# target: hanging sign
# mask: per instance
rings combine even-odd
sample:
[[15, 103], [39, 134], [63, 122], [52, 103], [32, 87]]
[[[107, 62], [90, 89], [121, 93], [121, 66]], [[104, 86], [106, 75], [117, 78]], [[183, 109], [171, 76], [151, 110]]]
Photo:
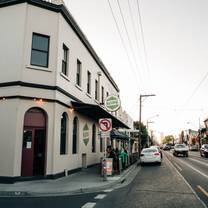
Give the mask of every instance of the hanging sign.
[[118, 96], [112, 95], [110, 96], [108, 96], [105, 101], [105, 106], [108, 111], [113, 112], [117, 111], [120, 107], [121, 103], [120, 105], [120, 100]]

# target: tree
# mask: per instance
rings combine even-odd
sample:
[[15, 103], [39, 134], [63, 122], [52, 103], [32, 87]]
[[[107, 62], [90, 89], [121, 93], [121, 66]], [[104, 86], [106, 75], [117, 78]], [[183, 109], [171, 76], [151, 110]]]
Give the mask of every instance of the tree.
[[165, 136], [165, 138], [163, 140], [163, 144], [165, 143], [169, 144], [167, 143], [174, 143], [174, 136], [172, 135], [167, 135], [169, 136]]
[[[146, 127], [142, 122], [141, 125], [141, 134], [140, 132], [141, 140], [141, 148], [144, 148], [147, 144], [148, 139], [149, 135], [148, 137], [148, 132]], [[139, 121], [135, 121], [134, 124], [134, 129], [139, 130], [140, 130], [139, 126], [140, 128], [140, 123]]]

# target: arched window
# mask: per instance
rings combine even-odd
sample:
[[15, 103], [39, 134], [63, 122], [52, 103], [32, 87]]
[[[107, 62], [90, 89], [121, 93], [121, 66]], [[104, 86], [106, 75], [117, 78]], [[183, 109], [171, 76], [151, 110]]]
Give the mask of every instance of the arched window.
[[96, 152], [96, 128], [95, 124], [93, 124], [92, 129], [92, 152]]
[[68, 118], [66, 113], [63, 113], [61, 119], [61, 124], [60, 139], [60, 154], [62, 155], [67, 153], [67, 128]]
[[75, 154], [77, 153], [77, 149], [78, 137], [78, 119], [76, 116], [73, 121], [73, 139], [72, 143], [73, 141], [72, 146], [73, 144], [72, 149], [72, 153]]

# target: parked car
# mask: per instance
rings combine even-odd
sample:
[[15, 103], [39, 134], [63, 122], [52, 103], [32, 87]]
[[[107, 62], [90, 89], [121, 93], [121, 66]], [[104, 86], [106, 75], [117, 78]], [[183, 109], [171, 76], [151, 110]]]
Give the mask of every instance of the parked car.
[[160, 152], [158, 149], [159, 148], [153, 147], [149, 147], [151, 148], [144, 148], [141, 153], [140, 155], [140, 159], [141, 165], [145, 163], [156, 163], [161, 164], [162, 160]]
[[208, 157], [208, 144], [203, 144], [200, 149], [200, 153], [201, 157]]
[[159, 146], [153, 145], [155, 146], [150, 146], [150, 148], [157, 148], [161, 155], [161, 159], [163, 156], [162, 152]]
[[198, 151], [198, 145], [190, 145], [189, 148], [190, 151]]
[[173, 155], [175, 156], [182, 155], [188, 157], [188, 150], [189, 152], [188, 146], [187, 146], [184, 144], [177, 144], [174, 146]]

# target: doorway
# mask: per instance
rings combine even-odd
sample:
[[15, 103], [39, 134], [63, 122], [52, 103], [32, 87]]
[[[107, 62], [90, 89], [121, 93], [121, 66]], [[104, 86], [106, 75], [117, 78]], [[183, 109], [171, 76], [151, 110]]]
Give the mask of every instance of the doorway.
[[28, 176], [43, 176], [45, 175], [45, 171], [46, 149], [46, 115], [44, 111], [38, 108], [32, 108], [26, 112], [24, 120], [23, 140], [22, 151], [22, 161], [21, 172], [21, 176], [25, 177]]

